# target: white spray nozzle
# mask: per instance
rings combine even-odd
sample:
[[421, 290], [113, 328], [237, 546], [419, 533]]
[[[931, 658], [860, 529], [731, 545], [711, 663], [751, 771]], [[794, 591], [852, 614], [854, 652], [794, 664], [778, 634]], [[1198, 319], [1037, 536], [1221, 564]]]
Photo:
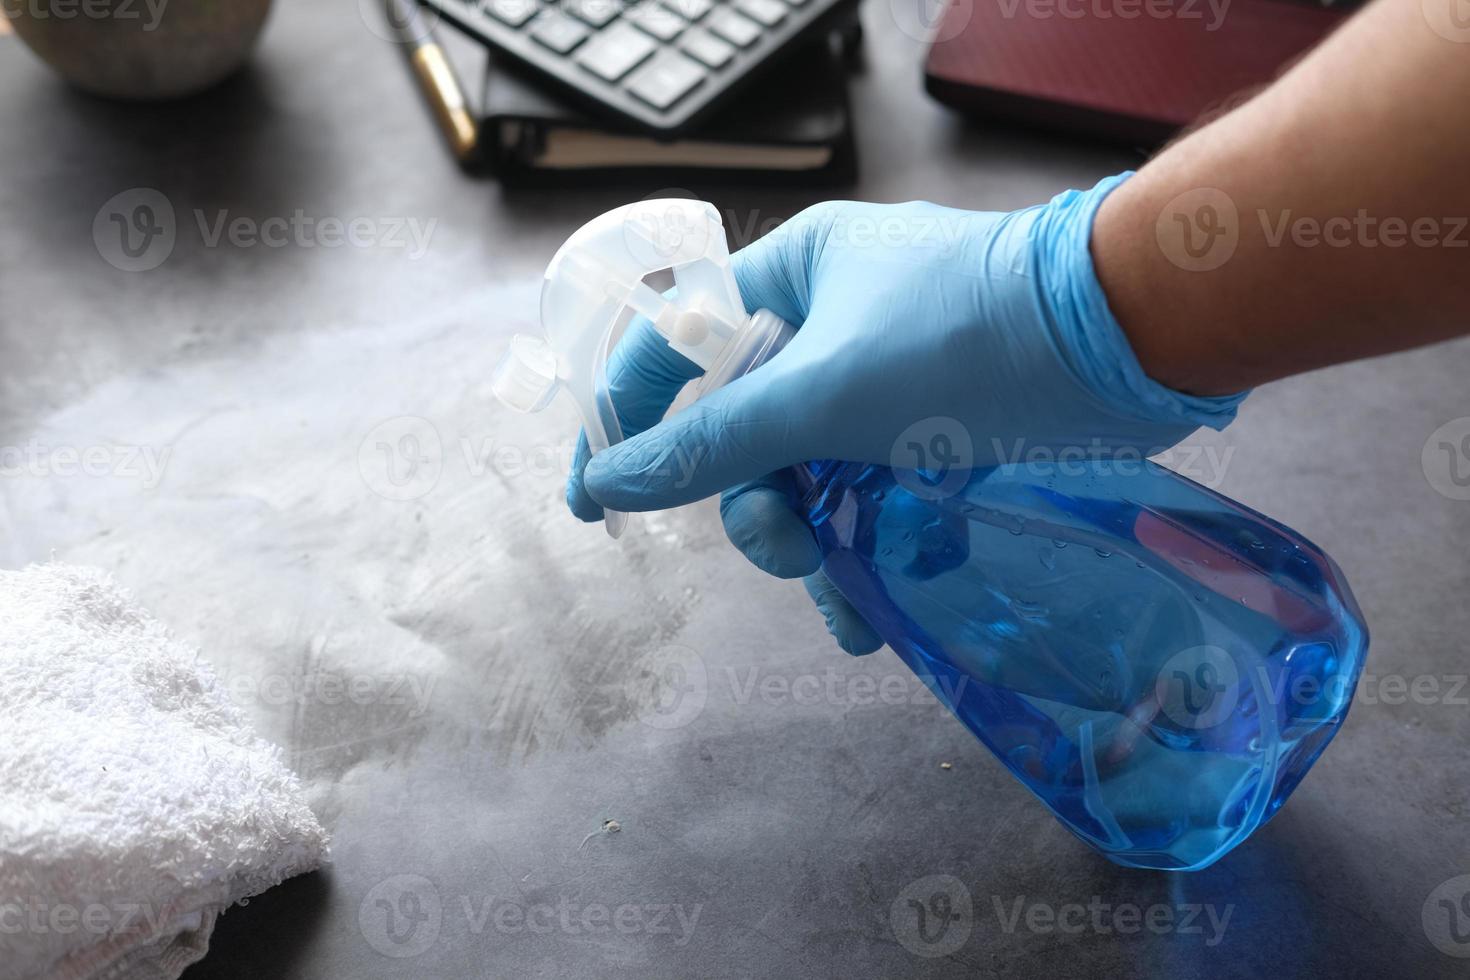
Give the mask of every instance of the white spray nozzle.
[[[518, 411], [540, 411], [562, 387], [574, 398], [593, 455], [623, 440], [623, 435], [607, 389], [606, 366], [615, 331], [630, 310], [648, 318], [673, 349], [707, 371], [729, 362], [732, 349], [749, 346], [752, 319], [747, 316], [738, 290], [719, 213], [710, 203], [680, 199], [659, 199], [632, 203], [597, 217], [573, 234], [551, 260], [546, 272], [541, 295], [541, 321], [546, 341], [518, 334], [492, 376], [491, 388], [504, 403]], [[676, 289], [670, 297], [662, 296], [644, 281], [649, 274], [671, 269]], [[606, 512], [607, 533], [616, 538], [625, 524], [625, 515]]]
[[554, 396], [559, 385], [556, 374], [557, 356], [543, 339], [523, 334], [512, 336], [510, 348], [494, 369], [490, 382], [492, 390], [499, 400], [516, 411], [527, 413], [537, 412], [546, 407]]

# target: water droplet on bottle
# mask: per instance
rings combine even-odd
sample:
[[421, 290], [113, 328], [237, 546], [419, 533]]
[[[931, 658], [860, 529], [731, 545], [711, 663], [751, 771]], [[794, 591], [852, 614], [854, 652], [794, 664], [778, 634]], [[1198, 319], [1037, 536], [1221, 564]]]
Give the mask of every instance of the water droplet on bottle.
[[1065, 541], [1058, 539], [1053, 539], [1052, 543], [1056, 549], [1061, 550], [1066, 548], [1068, 543]]
[[1055, 570], [1056, 564], [1055, 557], [1050, 548], [1043, 547], [1038, 554], [1041, 565], [1048, 570]]
[[1093, 550], [1098, 557], [1105, 559], [1110, 558], [1112, 553], [1104, 549], [1099, 548]]
[[886, 547], [882, 549], [881, 554], [883, 556], [891, 556], [894, 550], [890, 547]]

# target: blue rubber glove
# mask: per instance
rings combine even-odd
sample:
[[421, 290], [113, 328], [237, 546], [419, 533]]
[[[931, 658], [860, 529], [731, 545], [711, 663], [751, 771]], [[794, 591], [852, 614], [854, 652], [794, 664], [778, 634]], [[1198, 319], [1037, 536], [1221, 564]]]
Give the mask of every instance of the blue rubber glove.
[[1244, 395], [1204, 399], [1168, 390], [1146, 376], [1110, 311], [1093, 269], [1089, 243], [1095, 209], [1126, 173], [1085, 192], [1067, 191], [1046, 204], [1007, 214], [959, 211], [925, 203], [890, 205], [832, 202], [810, 208], [733, 257], [737, 281], [748, 311], [767, 308], [800, 329], [791, 342], [767, 364], [661, 422], [670, 402], [699, 368], [670, 349], [645, 319], [633, 322], [608, 363], [609, 385], [627, 439], [589, 460], [584, 439], [574, 460], [566, 497], [574, 515], [589, 521], [601, 519], [601, 505], [630, 512], [670, 508], [722, 491], [721, 512], [729, 539], [758, 567], [779, 577], [802, 577], [840, 646], [853, 654], [875, 651], [882, 641], [820, 571], [821, 555], [809, 527], [794, 509], [794, 487], [788, 466], [824, 458], [915, 467], [902, 450], [916, 425], [959, 425], [972, 445], [965, 467], [1005, 462], [1030, 451], [1161, 453], [1201, 425], [1224, 429]]

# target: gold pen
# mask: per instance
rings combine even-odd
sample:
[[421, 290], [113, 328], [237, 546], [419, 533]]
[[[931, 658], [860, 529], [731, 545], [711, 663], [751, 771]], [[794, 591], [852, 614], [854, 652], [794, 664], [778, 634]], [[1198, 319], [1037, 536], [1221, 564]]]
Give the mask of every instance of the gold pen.
[[390, 27], [396, 38], [409, 52], [410, 63], [433, 113], [455, 156], [462, 164], [474, 158], [477, 147], [477, 129], [468, 109], [461, 85], [434, 34], [430, 23], [423, 16], [415, 0], [386, 0], [386, 12]]

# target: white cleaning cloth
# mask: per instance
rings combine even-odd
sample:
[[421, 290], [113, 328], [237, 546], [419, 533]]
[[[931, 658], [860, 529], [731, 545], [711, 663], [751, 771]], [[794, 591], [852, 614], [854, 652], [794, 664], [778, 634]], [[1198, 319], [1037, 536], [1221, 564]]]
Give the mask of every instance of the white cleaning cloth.
[[205, 953], [217, 915], [234, 903], [321, 864], [327, 835], [304, 801], [298, 781], [283, 765], [278, 749], [256, 736], [202, 663], [101, 571], [52, 563], [0, 574], [0, 978], [171, 980]]

